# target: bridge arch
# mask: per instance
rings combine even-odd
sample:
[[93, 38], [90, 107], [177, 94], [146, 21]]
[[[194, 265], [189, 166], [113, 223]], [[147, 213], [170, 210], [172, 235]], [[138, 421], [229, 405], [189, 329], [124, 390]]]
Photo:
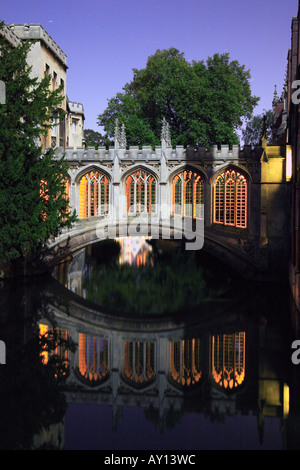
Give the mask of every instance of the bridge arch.
[[[50, 243], [44, 253], [40, 264], [40, 260], [35, 267], [35, 270], [47, 268], [49, 271], [66, 258], [81, 249], [98, 242], [106, 240], [108, 238], [114, 238], [130, 236], [127, 231], [129, 227], [128, 222], [121, 223], [110, 233], [110, 228], [113, 221], [109, 216], [101, 219], [97, 218], [92, 218], [79, 221], [76, 227], [68, 232], [63, 233]], [[245, 278], [251, 278], [258, 274], [259, 270], [252, 255], [242, 251], [238, 243], [233, 244], [233, 240], [225, 236], [208, 229], [204, 231], [204, 245], [202, 249], [210, 255], [220, 260]], [[162, 233], [167, 229], [170, 234], [170, 239], [185, 240], [185, 236], [188, 243], [193, 240], [195, 233], [187, 234], [184, 229], [170, 225], [166, 227], [161, 223], [149, 226], [146, 221], [145, 223], [139, 224], [140, 236], [147, 236], [151, 237], [155, 232], [155, 238], [162, 237]], [[203, 232], [199, 235], [203, 236]]]

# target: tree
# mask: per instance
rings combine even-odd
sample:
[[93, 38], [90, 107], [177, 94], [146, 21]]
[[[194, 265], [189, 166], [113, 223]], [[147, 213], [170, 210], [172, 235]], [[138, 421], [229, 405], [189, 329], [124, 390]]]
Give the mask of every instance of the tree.
[[152, 146], [160, 143], [161, 123], [164, 116], [169, 123], [172, 134], [172, 144], [186, 145], [191, 144], [202, 145], [207, 147], [212, 144], [238, 144], [237, 130], [241, 126], [243, 118], [250, 119], [259, 98], [252, 96], [250, 86], [250, 72], [236, 61], [230, 61], [229, 54], [216, 54], [205, 61], [196, 61], [188, 62], [182, 53], [173, 47], [167, 50], [157, 50], [155, 54], [149, 57], [145, 69], [133, 69], [133, 80], [125, 85], [122, 91], [108, 101], [108, 105], [104, 112], [98, 116], [98, 125], [103, 126], [109, 137], [113, 137], [115, 118], [125, 125], [128, 144], [133, 145], [147, 144]]
[[260, 143], [263, 131], [265, 130], [267, 134], [268, 144], [272, 144], [273, 138], [272, 131], [272, 127], [274, 120], [273, 110], [269, 110], [262, 113], [263, 114], [256, 115], [246, 122], [246, 127], [242, 131], [242, 136], [245, 145], [249, 145], [253, 147], [260, 145]]
[[11, 46], [0, 33], [0, 78], [6, 85], [6, 104], [0, 106], [0, 262], [23, 258], [25, 260], [52, 235], [57, 235], [63, 227], [70, 227], [76, 219], [76, 215], [68, 212], [68, 199], [66, 195], [67, 163], [63, 157], [59, 159], [53, 158], [53, 150], [43, 154], [40, 144], [41, 138], [51, 126], [53, 113], [59, 108], [63, 99], [61, 87], [54, 91], [50, 91], [50, 77], [46, 77], [40, 81], [30, 75], [31, 69], [27, 64], [27, 56], [31, 43], [25, 42], [16, 47]]
[[84, 129], [84, 137], [86, 146], [88, 147], [92, 146], [96, 148], [96, 149], [100, 146], [109, 146], [111, 142], [104, 136], [100, 133], [91, 129]]

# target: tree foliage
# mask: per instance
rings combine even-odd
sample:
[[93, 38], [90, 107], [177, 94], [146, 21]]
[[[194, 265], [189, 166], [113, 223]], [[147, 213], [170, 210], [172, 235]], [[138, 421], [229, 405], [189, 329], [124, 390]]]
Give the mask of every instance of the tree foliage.
[[87, 147], [88, 147], [94, 146], [97, 150], [99, 146], [109, 146], [111, 143], [109, 139], [98, 132], [91, 129], [84, 129], [84, 135], [85, 143]]
[[196, 61], [188, 62], [182, 53], [173, 47], [167, 50], [157, 50], [155, 54], [149, 57], [145, 69], [133, 69], [133, 79], [123, 87], [123, 91], [118, 93], [108, 101], [108, 105], [104, 112], [98, 116], [98, 124], [103, 127], [109, 137], [113, 138], [114, 130], [114, 123], [116, 118], [125, 125], [128, 145], [139, 145], [143, 144], [156, 145], [160, 143], [161, 123], [164, 116], [168, 120], [172, 133], [172, 145], [187, 145], [192, 144], [208, 146], [212, 144], [238, 144], [237, 130], [241, 125], [243, 119], [250, 119], [259, 98], [252, 96], [250, 86], [250, 72], [236, 61], [231, 61], [228, 54], [216, 54], [205, 61]]
[[265, 130], [267, 135], [268, 145], [272, 144], [273, 138], [272, 131], [272, 127], [274, 119], [273, 110], [269, 110], [257, 115], [253, 116], [246, 124], [246, 125], [242, 132], [242, 136], [245, 145], [249, 145], [253, 147], [260, 145], [260, 143], [263, 131]]
[[39, 81], [31, 76], [31, 69], [27, 64], [27, 54], [31, 46], [30, 42], [21, 43], [18, 47], [11, 46], [0, 33], [0, 79], [6, 83], [6, 105], [0, 105], [0, 260], [3, 261], [26, 257], [51, 235], [57, 235], [63, 227], [70, 227], [75, 218], [75, 214], [68, 214], [68, 200], [65, 194], [65, 181], [67, 177], [67, 163], [64, 158], [54, 159], [52, 150], [42, 156], [42, 150], [40, 144], [42, 135], [46, 133], [52, 124], [52, 116], [60, 108], [63, 97], [61, 87], [54, 91], [50, 91], [50, 76]]

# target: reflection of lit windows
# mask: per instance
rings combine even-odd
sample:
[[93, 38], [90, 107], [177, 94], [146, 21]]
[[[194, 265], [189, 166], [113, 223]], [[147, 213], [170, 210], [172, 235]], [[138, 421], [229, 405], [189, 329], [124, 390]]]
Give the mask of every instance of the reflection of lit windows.
[[[45, 324], [39, 324], [39, 332], [40, 338], [44, 337], [51, 340], [51, 334], [55, 333], [55, 337], [60, 341], [61, 340], [66, 341], [68, 338], [68, 331], [61, 329], [54, 329]], [[43, 348], [41, 354], [42, 359], [44, 364], [47, 364], [49, 359], [49, 354], [58, 355], [61, 359], [68, 360], [68, 350], [60, 344], [56, 344], [54, 350], [49, 351], [47, 347], [47, 341]]]
[[247, 180], [242, 174], [234, 170], [228, 170], [217, 176], [214, 185], [214, 223], [243, 228], [247, 228]]
[[172, 342], [170, 346], [170, 376], [173, 381], [183, 387], [190, 387], [199, 383], [202, 376], [201, 361], [201, 356], [200, 339], [191, 339]]
[[123, 373], [124, 377], [132, 383], [139, 386], [146, 385], [155, 378], [155, 347], [154, 343], [150, 342], [141, 342], [137, 341], [135, 342], [125, 342], [124, 347], [124, 368]]
[[138, 170], [127, 177], [125, 182], [126, 202], [126, 212], [135, 214], [140, 213], [151, 213], [155, 212], [156, 196], [156, 181], [153, 175], [144, 170]]
[[80, 377], [81, 377], [90, 382], [98, 382], [104, 380], [109, 375], [108, 354], [108, 341], [103, 338], [79, 333], [79, 357], [78, 370]]
[[94, 216], [107, 214], [109, 210], [109, 180], [107, 176], [99, 171], [95, 170], [90, 172], [86, 174], [80, 179], [79, 190], [80, 194], [80, 198], [79, 217], [84, 218]]
[[211, 359], [211, 365], [212, 369], [211, 372], [214, 382], [221, 387], [227, 390], [232, 390], [243, 384], [245, 377], [245, 332], [241, 332], [237, 333], [212, 336], [211, 349], [212, 358]]

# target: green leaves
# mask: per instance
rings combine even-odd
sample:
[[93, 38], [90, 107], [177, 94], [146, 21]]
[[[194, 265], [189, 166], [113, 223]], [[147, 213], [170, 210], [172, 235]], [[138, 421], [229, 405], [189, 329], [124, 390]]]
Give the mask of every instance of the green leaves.
[[[29, 68], [26, 60], [28, 52], [31, 46], [30, 42], [21, 43], [18, 47], [13, 47], [0, 36], [0, 79], [6, 83], [6, 105], [0, 105], [0, 260], [5, 261], [28, 256], [44, 242], [51, 235], [55, 235], [64, 227], [70, 227], [75, 220], [75, 216], [67, 214], [68, 202], [65, 193], [65, 180], [67, 176], [67, 165], [63, 158], [59, 160], [53, 159], [53, 152], [49, 152], [41, 158], [42, 151], [39, 145], [41, 137], [51, 126], [53, 114], [58, 111], [62, 117], [61, 104], [63, 100], [62, 87], [50, 92], [49, 82], [50, 78], [46, 77], [40, 81], [31, 77]], [[47, 197], [41, 197], [42, 181], [47, 183]]]
[[252, 147], [260, 145], [263, 130], [263, 126], [265, 125], [267, 134], [268, 144], [271, 144], [273, 139], [272, 131], [272, 127], [274, 119], [273, 110], [269, 110], [259, 115], [254, 116], [246, 122], [246, 126], [243, 130], [242, 135], [245, 145], [249, 145]]
[[167, 50], [157, 50], [155, 54], [148, 58], [146, 68], [139, 70], [133, 68], [133, 80], [124, 86], [123, 91], [108, 101], [108, 107], [99, 117], [99, 125], [103, 126], [109, 137], [113, 137], [115, 118], [125, 124], [128, 145], [157, 145], [160, 141], [161, 123], [164, 116], [169, 123], [172, 134], [172, 144], [208, 146], [214, 144], [238, 144], [237, 130], [241, 124], [243, 118], [247, 118], [252, 115], [253, 110], [259, 99], [251, 95], [250, 82], [250, 73], [236, 61], [230, 61], [229, 54], [216, 54], [205, 61], [198, 61], [188, 62], [183, 54], [173, 47]]

